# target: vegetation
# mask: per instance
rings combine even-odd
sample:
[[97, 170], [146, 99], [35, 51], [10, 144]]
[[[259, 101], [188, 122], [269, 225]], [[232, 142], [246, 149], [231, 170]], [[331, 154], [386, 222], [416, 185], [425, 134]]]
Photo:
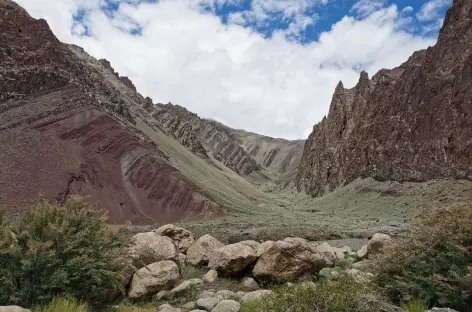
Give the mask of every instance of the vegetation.
[[344, 280], [340, 281], [329, 281], [321, 282], [312, 287], [302, 283], [294, 286], [283, 286], [275, 290], [275, 296], [261, 301], [256, 301], [243, 305], [241, 312], [284, 312], [288, 311], [295, 312], [311, 312], [315, 311], [330, 312], [361, 312], [359, 306], [365, 296], [370, 294], [375, 295], [376, 292], [368, 285], [363, 285], [355, 283], [349, 280]]
[[471, 275], [472, 263], [472, 203], [460, 203], [441, 209], [437, 209], [423, 212], [414, 225], [410, 234], [386, 249], [375, 260], [378, 272], [377, 283], [383, 288], [393, 301], [400, 303], [407, 302], [411, 300], [421, 300], [431, 306], [449, 307], [461, 311], [468, 311], [468, 307], [472, 306], [472, 279]]
[[88, 305], [79, 302], [74, 299], [67, 298], [61, 297], [54, 297], [50, 303], [43, 308], [37, 309], [36, 308], [35, 312], [90, 312]]
[[401, 307], [406, 311], [411, 312], [426, 312], [428, 309], [427, 305], [423, 302], [418, 300], [414, 300], [402, 305]]
[[[128, 239], [117, 231], [108, 226], [106, 213], [95, 206], [87, 204], [82, 198], [74, 197], [64, 206], [43, 201], [30, 209], [25, 216], [9, 224], [1, 221], [0, 251], [0, 305], [18, 304], [27, 307], [36, 304], [47, 304], [57, 295], [63, 295], [93, 303], [103, 294], [119, 288], [120, 273], [126, 264], [124, 247], [128, 244]], [[62, 299], [57, 299], [50, 304], [62, 304]]]

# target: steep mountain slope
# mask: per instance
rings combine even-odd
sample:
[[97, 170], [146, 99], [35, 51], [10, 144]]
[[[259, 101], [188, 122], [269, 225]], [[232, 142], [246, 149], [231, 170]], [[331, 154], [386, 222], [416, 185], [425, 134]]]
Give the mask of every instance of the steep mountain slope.
[[229, 170], [221, 170], [210, 166], [153, 125], [155, 121], [145, 110], [150, 100], [142, 97], [128, 78], [119, 76], [105, 59], [98, 61], [88, 55], [79, 47], [63, 44], [56, 39], [45, 21], [32, 19], [26, 11], [10, 0], [0, 0], [0, 147], [0, 205], [5, 205], [11, 215], [22, 213], [27, 206], [42, 197], [62, 202], [74, 194], [86, 195], [109, 210], [111, 220], [115, 222], [151, 223], [157, 221], [166, 222], [184, 219], [225, 215], [230, 210], [251, 210], [254, 206], [267, 200], [267, 196], [256, 190], [246, 181]]
[[437, 43], [434, 47], [415, 53], [406, 63], [392, 70], [382, 70], [370, 79], [363, 72], [358, 83], [353, 89], [345, 89], [341, 82], [336, 88], [328, 116], [315, 126], [306, 143], [297, 178], [297, 186], [313, 195], [319, 195], [346, 184], [359, 177], [372, 177], [379, 180], [422, 181], [443, 177], [462, 179], [472, 179], [472, 2], [468, 0], [454, 0], [453, 6], [448, 12]]
[[303, 141], [290, 141], [282, 139], [277, 139], [228, 127], [216, 121], [201, 118], [195, 114], [180, 106], [171, 104], [163, 104], [149, 105], [145, 107], [149, 114], [156, 120], [154, 124], [163, 131], [171, 135], [197, 155], [204, 159], [210, 159], [216, 163], [220, 163], [243, 176], [252, 174], [275, 181], [281, 178], [293, 177], [300, 162], [303, 149]]

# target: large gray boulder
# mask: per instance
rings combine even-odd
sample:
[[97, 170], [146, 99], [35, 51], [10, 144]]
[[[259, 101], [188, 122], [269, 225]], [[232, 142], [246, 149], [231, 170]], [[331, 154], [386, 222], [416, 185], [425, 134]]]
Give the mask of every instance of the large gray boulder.
[[258, 248], [257, 251], [257, 257], [259, 257], [270, 249], [276, 243], [273, 241], [266, 241], [262, 243], [261, 243]]
[[168, 237], [158, 235], [153, 232], [146, 232], [144, 233], [138, 233], [132, 237], [133, 244], [130, 249], [130, 255], [133, 260], [133, 264], [137, 269], [141, 268], [145, 265], [165, 260], [173, 260], [178, 261], [178, 253], [173, 241]]
[[17, 306], [0, 306], [0, 312], [32, 312], [28, 309], [27, 309]]
[[210, 258], [209, 267], [216, 270], [219, 274], [226, 275], [236, 275], [243, 271], [250, 265], [254, 263], [257, 258], [256, 251], [252, 248], [248, 246], [237, 243], [235, 244], [227, 245], [217, 250]]
[[210, 311], [213, 312], [237, 312], [240, 310], [241, 306], [242, 305], [238, 302], [233, 300], [222, 300]]
[[171, 224], [167, 224], [158, 228], [158, 229], [154, 231], [157, 235], [165, 236], [170, 238], [177, 244], [178, 248], [181, 253], [185, 253], [190, 246], [195, 242], [193, 235], [190, 231], [180, 227]]
[[209, 297], [207, 298], [203, 298], [199, 299], [196, 301], [197, 307], [205, 310], [210, 311], [217, 305], [220, 300], [218, 298], [214, 297]]
[[207, 234], [198, 239], [195, 243], [190, 246], [187, 250], [187, 262], [193, 265], [207, 265], [212, 255], [220, 248], [225, 246], [215, 238]]
[[263, 280], [268, 280], [272, 279], [277, 280], [293, 280], [305, 274], [310, 274], [318, 272], [327, 265], [325, 259], [318, 253], [314, 252], [311, 246], [304, 244], [298, 244], [282, 241], [278, 241], [263, 254], [256, 263], [252, 274], [257, 278]]
[[218, 272], [216, 270], [212, 269], [211, 268], [203, 277], [203, 281], [207, 283], [214, 283], [218, 278]]
[[142, 268], [135, 273], [132, 279], [128, 293], [128, 297], [135, 300], [148, 298], [160, 291], [172, 288], [176, 283], [180, 277], [179, 272], [179, 268], [175, 262], [166, 260], [150, 264]]

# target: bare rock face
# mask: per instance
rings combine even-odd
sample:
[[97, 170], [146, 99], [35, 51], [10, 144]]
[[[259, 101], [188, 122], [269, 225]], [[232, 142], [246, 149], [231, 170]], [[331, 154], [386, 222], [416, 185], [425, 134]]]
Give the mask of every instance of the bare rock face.
[[149, 224], [156, 220], [170, 222], [186, 218], [224, 215], [224, 208], [205, 195], [197, 186], [171, 165], [166, 156], [152, 139], [139, 129], [137, 122], [144, 119], [141, 108], [149, 105], [149, 101], [139, 94], [129, 79], [119, 76], [106, 60], [97, 61], [79, 47], [59, 42], [43, 19], [35, 20], [22, 8], [11, 0], [0, 0], [0, 101], [0, 146], [5, 147], [0, 154], [0, 204], [6, 207], [9, 214], [14, 215], [23, 213], [27, 207], [38, 200], [38, 194], [51, 201], [63, 203], [72, 195], [88, 195], [91, 202], [98, 202], [100, 206], [109, 210], [109, 218], [112, 223], [130, 221], [135, 224]]
[[257, 278], [263, 280], [269, 280], [273, 279], [278, 280], [293, 280], [305, 274], [309, 274], [316, 273], [326, 266], [326, 262], [324, 258], [313, 250], [309, 245], [303, 244], [298, 244], [282, 241], [278, 241], [269, 248], [258, 260], [253, 270], [253, 275]]
[[132, 280], [128, 294], [128, 297], [132, 299], [143, 299], [148, 298], [160, 291], [168, 289], [175, 285], [180, 276], [178, 266], [173, 261], [162, 261], [154, 263], [142, 268], [135, 273]]
[[454, 0], [453, 6], [448, 12], [437, 43], [434, 47], [414, 53], [407, 62], [392, 70], [382, 70], [370, 79], [366, 73], [362, 73], [358, 83], [353, 89], [345, 89], [341, 82], [336, 88], [328, 116], [315, 126], [305, 145], [304, 151], [297, 177], [297, 186], [313, 195], [320, 195], [350, 182], [359, 177], [372, 177], [379, 180], [422, 181], [443, 177], [463, 179], [472, 179], [472, 77], [470, 69], [472, 65], [472, 2], [465, 0]]

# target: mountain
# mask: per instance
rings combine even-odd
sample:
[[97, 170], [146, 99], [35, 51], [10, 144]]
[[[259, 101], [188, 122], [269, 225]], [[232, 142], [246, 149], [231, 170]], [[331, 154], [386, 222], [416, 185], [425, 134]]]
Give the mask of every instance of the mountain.
[[152, 105], [147, 106], [147, 110], [156, 120], [156, 124], [160, 129], [174, 137], [203, 159], [210, 159], [214, 162], [222, 164], [243, 176], [253, 174], [275, 182], [282, 177], [294, 175], [300, 162], [303, 150], [304, 140], [292, 141], [273, 138], [228, 127], [216, 121], [201, 118], [183, 107], [169, 103]]
[[453, 6], [448, 12], [437, 43], [434, 47], [414, 53], [407, 62], [391, 70], [382, 70], [370, 79], [365, 72], [361, 73], [359, 82], [353, 89], [346, 89], [340, 81], [334, 93], [328, 116], [315, 126], [306, 143], [296, 181], [298, 187], [313, 195], [320, 195], [347, 184], [359, 177], [372, 177], [377, 180], [414, 181], [425, 181], [438, 178], [472, 179], [472, 2], [468, 0], [454, 0]]

